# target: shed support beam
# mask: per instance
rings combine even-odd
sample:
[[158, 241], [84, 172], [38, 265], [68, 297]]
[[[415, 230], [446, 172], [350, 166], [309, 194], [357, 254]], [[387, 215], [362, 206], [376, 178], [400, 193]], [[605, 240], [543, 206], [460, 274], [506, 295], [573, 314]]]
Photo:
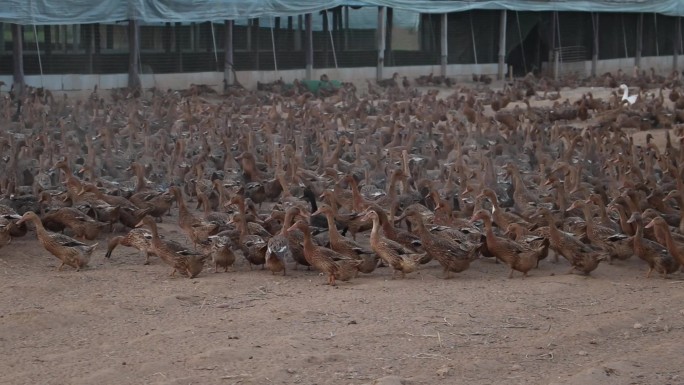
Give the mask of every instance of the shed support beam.
[[448, 52], [448, 14], [445, 13], [441, 15], [441, 42], [440, 73], [442, 77], [447, 77]]
[[643, 13], [639, 13], [637, 21], [636, 42], [635, 62], [635, 66], [640, 67], [641, 63], [642, 52], [643, 44]]
[[499, 47], [498, 66], [497, 79], [499, 80], [503, 79], [504, 75], [505, 67], [506, 41], [507, 17], [507, 10], [502, 10], [500, 14], [500, 24]]
[[94, 73], [94, 60], [93, 56], [94, 40], [94, 24], [85, 24], [84, 29], [85, 51], [88, 59], [87, 61], [88, 69], [88, 73], [90, 74]]
[[302, 15], [298, 15], [297, 20], [297, 27], [294, 31], [294, 48], [293, 46], [294, 51], [298, 51], [302, 50], [302, 32], [303, 26], [304, 24]]
[[678, 56], [680, 55], [681, 51], [682, 38], [681, 31], [681, 17], [677, 17], [675, 21], [675, 36], [674, 40], [673, 59], [673, 71], [678, 71]]
[[13, 44], [12, 48], [13, 66], [13, 80], [16, 91], [18, 95], [23, 95], [25, 83], [23, 64], [23, 41], [22, 26], [18, 24], [12, 24], [11, 28]]
[[347, 50], [349, 49], [349, 6], [344, 6], [344, 49]]
[[312, 23], [312, 14], [309, 13], [305, 15], [305, 45], [306, 67], [306, 80], [312, 80], [313, 64], [313, 46]]
[[385, 51], [386, 33], [385, 14], [386, 10], [385, 7], [378, 7], [378, 15], [377, 19], [378, 37], [377, 45], [378, 55], [376, 73], [376, 80], [380, 80], [383, 78], [384, 58]]
[[5, 29], [4, 26], [5, 24], [0, 22], [0, 53], [4, 53], [5, 51], [5, 38], [4, 33]]
[[[557, 27], [556, 12], [552, 12], [551, 34], [551, 49], [549, 52], [549, 62], [552, 62], [554, 60], [555, 54], [554, 52], [556, 48], [556, 31]], [[596, 34], [596, 31], [593, 32]]]
[[389, 7], [386, 10], [386, 22], [385, 45], [385, 62], [389, 66], [393, 66], [394, 64], [392, 53], [392, 42], [393, 20], [393, 8]]
[[80, 25], [73, 25], [72, 28], [72, 49], [74, 53], [78, 53], [80, 48]]
[[233, 46], [233, 32], [234, 20], [225, 20], [225, 45], [224, 68], [224, 78], [228, 85], [233, 85], [235, 81], [233, 74], [234, 69]]
[[182, 53], [181, 32], [181, 23], [176, 21], [173, 31], [175, 44], [175, 48], [177, 57], [177, 72], [183, 72], [183, 57]]
[[597, 70], [599, 54], [599, 13], [592, 13], [593, 35], [593, 42], [591, 72], [591, 76], [597, 76]]
[[137, 88], [141, 86], [141, 83], [139, 75], [139, 57], [140, 53], [139, 48], [140, 39], [139, 32], [139, 23], [135, 20], [129, 20], [128, 27], [129, 56], [128, 87], [131, 88]]
[[252, 40], [254, 45], [255, 57], [255, 68], [258, 72], [260, 69], [260, 27], [260, 19], [257, 18], [252, 20], [252, 28], [255, 35]]

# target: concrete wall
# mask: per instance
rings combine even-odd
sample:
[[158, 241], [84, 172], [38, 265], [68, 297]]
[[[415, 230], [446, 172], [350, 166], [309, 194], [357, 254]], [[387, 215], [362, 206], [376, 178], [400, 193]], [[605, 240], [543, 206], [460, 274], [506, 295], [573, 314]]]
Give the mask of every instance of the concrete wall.
[[[600, 75], [607, 72], [615, 73], [618, 69], [622, 69], [627, 74], [631, 75], [635, 65], [635, 57], [629, 57], [627, 58], [611, 59], [599, 60], [597, 64], [597, 74]], [[653, 67], [658, 74], [664, 75], [669, 74], [673, 69], [673, 56], [653, 56], [649, 57], [642, 57], [640, 68], [648, 71]], [[587, 76], [591, 74], [591, 70], [592, 62], [590, 61], [574, 62], [561, 64], [561, 73], [570, 73], [577, 72], [583, 75]], [[679, 55], [678, 60], [680, 68], [684, 67], [684, 55]], [[548, 62], [544, 62], [542, 66], [542, 71], [547, 71], [550, 67]]]
[[[673, 56], [652, 56], [650, 57], [642, 57], [641, 60], [640, 68], [648, 70], [653, 67], [656, 72], [661, 74], [670, 73], [673, 69]], [[607, 72], [614, 72], [621, 67], [624, 72], [631, 73], [635, 65], [635, 58], [631, 58], [600, 60], [597, 66], [597, 74], [601, 74]], [[684, 65], [684, 55], [680, 55], [678, 58], [678, 62], [680, 66]], [[587, 74], [591, 72], [591, 61], [587, 61], [585, 64], [587, 70]]]
[[[46, 75], [42, 77], [38, 75], [25, 76], [27, 84], [36, 87], [43, 87], [55, 91], [68, 91], [91, 90], [96, 84], [101, 90], [127, 87], [127, 74], [86, 75], [74, 74]], [[152, 74], [142, 74], [141, 78], [144, 88], [155, 86], [162, 89], [186, 89], [192, 84], [204, 84], [214, 87], [218, 90], [222, 89], [223, 72], [200, 72], [196, 73]], [[241, 84], [249, 88], [256, 88], [257, 82], [270, 82], [280, 78], [287, 82], [305, 78], [305, 69], [274, 72], [275, 71], [238, 71], [237, 76]], [[340, 68], [314, 69], [312, 77], [317, 80], [324, 72], [329, 78], [344, 81], [362, 81], [375, 78], [376, 67], [360, 67], [358, 68]], [[497, 63], [485, 64], [453, 64], [447, 66], [447, 75], [459, 79], [469, 79], [473, 73], [480, 74], [495, 75], [497, 71]], [[431, 73], [438, 75], [440, 71], [440, 65], [427, 66], [388, 67], [384, 68], [384, 77], [389, 78], [395, 72], [410, 79]], [[634, 58], [599, 60], [596, 73], [614, 72], [620, 69], [630, 74], [634, 67]], [[642, 57], [641, 68], [647, 70], [653, 67], [659, 74], [666, 74], [672, 71], [672, 56], [661, 56], [659, 57]], [[563, 73], [578, 72], [588, 76], [591, 72], [591, 61], [562, 64]], [[6, 84], [12, 84], [12, 75], [0, 76]], [[684, 54], [679, 59], [679, 63], [684, 67]], [[543, 69], [547, 68], [548, 63], [544, 63]]]
[[[27, 84], [36, 87], [42, 87], [55, 91], [68, 91], [91, 90], [96, 85], [102, 90], [127, 87], [127, 74], [82, 75], [74, 74], [58, 75], [30, 75], [25, 77]], [[198, 72], [200, 73], [144, 74], [140, 75], [143, 86], [147, 88], [155, 86], [162, 89], [186, 89], [192, 84], [204, 84], [214, 87], [218, 90], [222, 89], [222, 82], [225, 75], [221, 72]], [[256, 88], [257, 82], [271, 82], [277, 79], [281, 78], [286, 82], [305, 78], [305, 69], [274, 72], [270, 71], [237, 71], [237, 77], [241, 84], [248, 88]], [[329, 78], [344, 81], [362, 81], [375, 78], [376, 67], [361, 67], [359, 68], [342, 68], [314, 69], [312, 77], [317, 80], [323, 73], [327, 74]], [[451, 65], [447, 66], [447, 76], [461, 79], [470, 78], [473, 73], [492, 75], [497, 73], [497, 63], [489, 64], [471, 64]], [[388, 67], [384, 69], [384, 77], [389, 78], [395, 72], [410, 79], [431, 73], [438, 75], [440, 71], [440, 65], [428, 66]], [[0, 76], [0, 80], [9, 85], [13, 82], [11, 75]]]

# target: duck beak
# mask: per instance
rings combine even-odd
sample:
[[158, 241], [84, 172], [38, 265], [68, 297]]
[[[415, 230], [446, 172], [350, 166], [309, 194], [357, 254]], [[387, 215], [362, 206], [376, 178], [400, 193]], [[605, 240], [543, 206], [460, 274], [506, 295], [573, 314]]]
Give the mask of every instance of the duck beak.
[[564, 211], [569, 212], [579, 207], [577, 203], [577, 201], [575, 202], [569, 207]]
[[651, 228], [655, 226], [655, 220], [652, 220], [652, 221], [648, 223], [645, 227], [646, 228]]

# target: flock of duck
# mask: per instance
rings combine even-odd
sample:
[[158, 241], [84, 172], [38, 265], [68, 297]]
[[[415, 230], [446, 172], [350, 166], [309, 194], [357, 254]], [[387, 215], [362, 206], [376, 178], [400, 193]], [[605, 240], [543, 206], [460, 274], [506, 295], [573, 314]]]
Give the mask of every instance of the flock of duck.
[[[285, 87], [278, 84], [252, 92], [239, 87], [227, 88], [223, 95], [211, 95], [200, 85], [184, 91], [114, 91], [106, 98], [95, 89], [84, 101], [54, 96], [47, 90], [30, 88], [21, 97], [12, 90], [2, 98], [0, 145], [4, 154], [0, 167], [0, 247], [13, 247], [11, 239], [25, 235], [31, 222], [44, 249], [77, 271], [86, 267], [98, 243], [106, 238], [108, 259], [117, 246], [135, 247], [146, 259], [156, 256], [179, 274], [193, 279], [208, 265], [216, 272], [229, 270], [240, 255], [249, 263], [285, 275], [289, 266], [312, 267], [327, 276], [330, 286], [385, 266], [401, 277], [436, 259], [447, 278], [466, 269], [479, 257], [493, 258], [525, 276], [551, 253], [556, 263], [561, 255], [569, 264], [569, 272], [590, 274], [604, 259], [611, 263], [636, 256], [645, 262], [648, 277], [655, 271], [665, 277], [684, 266], [684, 180], [679, 166], [684, 160], [684, 150], [671, 142], [671, 132], [683, 139], [679, 125], [684, 119], [684, 99], [678, 72], [666, 77], [636, 69], [631, 76], [621, 72], [588, 79], [568, 78], [560, 82], [528, 75], [493, 91], [491, 84], [474, 75], [475, 84], [459, 84], [429, 75], [416, 82], [421, 85], [447, 84], [449, 93], [417, 89], [404, 76], [370, 84], [362, 95], [353, 84], [323, 87], [315, 95], [299, 83]], [[607, 87], [613, 92], [604, 101], [588, 93], [575, 100], [562, 99], [560, 90], [579, 86]], [[162, 235], [158, 226], [177, 207], [177, 222], [188, 242], [175, 242]], [[636, 145], [629, 130], [665, 128], [665, 144], [657, 147], [649, 134], [645, 145]], [[619, 83], [637, 85], [636, 94], [629, 97], [626, 86], [618, 88]], [[529, 101], [548, 99], [547, 107], [533, 107]]]

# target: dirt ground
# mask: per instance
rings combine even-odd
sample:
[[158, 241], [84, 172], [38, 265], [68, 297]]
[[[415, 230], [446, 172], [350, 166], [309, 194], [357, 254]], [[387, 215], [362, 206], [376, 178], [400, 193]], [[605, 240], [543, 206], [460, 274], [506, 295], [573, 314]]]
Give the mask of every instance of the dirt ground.
[[[233, 272], [216, 274], [208, 268], [196, 279], [169, 278], [170, 268], [154, 257], [147, 267], [136, 250], [118, 247], [110, 260], [105, 260], [106, 236], [100, 239], [89, 269], [77, 273], [69, 268], [57, 273], [58, 261], [38, 244], [33, 231], [0, 250], [0, 368], [2, 384], [370, 384], [385, 376], [397, 376], [407, 384], [684, 384], [684, 274], [675, 274], [672, 279], [644, 278], [645, 264], [636, 258], [599, 266], [590, 277], [567, 275], [568, 262], [553, 263], [547, 259], [526, 279], [507, 279], [507, 268], [490, 260], [475, 261], [470, 269], [450, 280], [441, 280], [441, 269], [434, 261], [405, 279], [393, 280], [387, 267], [334, 288], [324, 285], [325, 278], [312, 271], [289, 269], [287, 276], [273, 275], [266, 270], [251, 270], [240, 258]], [[166, 217], [159, 231], [168, 238], [185, 241], [178, 228], [175, 208], [173, 217]], [[400, 384], [386, 378], [382, 384]]]

